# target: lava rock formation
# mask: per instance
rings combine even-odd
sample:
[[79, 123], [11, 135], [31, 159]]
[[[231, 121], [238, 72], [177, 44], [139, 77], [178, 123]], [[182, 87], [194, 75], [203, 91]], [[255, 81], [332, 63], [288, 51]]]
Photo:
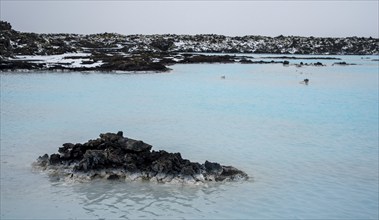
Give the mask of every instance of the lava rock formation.
[[182, 158], [180, 153], [169, 153], [163, 150], [157, 151], [151, 151], [152, 146], [139, 140], [123, 137], [123, 132], [119, 131], [118, 133], [110, 133], [100, 134], [100, 138], [81, 144], [66, 143], [58, 149], [59, 154], [43, 155], [38, 158], [34, 165], [48, 171], [56, 176], [74, 179], [91, 180], [95, 178], [141, 180], [149, 180], [164, 183], [168, 182], [179, 183], [192, 183], [214, 181], [229, 181], [244, 180], [248, 179], [248, 175], [242, 171], [230, 166], [225, 166], [215, 163], [207, 161], [203, 164], [187, 160]]

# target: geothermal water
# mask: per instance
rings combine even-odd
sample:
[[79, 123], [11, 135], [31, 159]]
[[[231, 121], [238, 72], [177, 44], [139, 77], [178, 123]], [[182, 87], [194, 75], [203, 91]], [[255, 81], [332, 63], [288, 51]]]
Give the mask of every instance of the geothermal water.
[[[186, 218], [313, 219], [378, 219], [378, 205], [378, 67], [378, 56], [341, 56], [341, 60], [289, 60], [291, 64], [303, 62], [323, 62], [325, 67], [308, 66], [300, 67], [277, 64], [252, 65], [248, 64], [200, 64], [174, 65], [169, 73], [148, 73], [140, 74], [128, 73], [6, 72], [0, 73], [1, 81], [1, 219], [81, 218], [90, 219], [145, 218]], [[32, 168], [31, 164], [39, 155], [55, 153], [62, 144], [67, 142], [82, 143], [98, 137], [99, 133], [116, 131], [123, 130], [125, 136], [141, 140], [152, 145], [154, 150], [162, 149], [171, 152], [180, 152], [184, 158], [202, 163], [206, 160], [234, 166], [246, 172], [250, 177], [249, 181], [193, 185], [182, 185], [99, 180], [81, 183], [58, 180]], [[331, 65], [342, 61], [359, 64], [348, 66]], [[298, 83], [306, 78], [310, 80], [308, 85]]]

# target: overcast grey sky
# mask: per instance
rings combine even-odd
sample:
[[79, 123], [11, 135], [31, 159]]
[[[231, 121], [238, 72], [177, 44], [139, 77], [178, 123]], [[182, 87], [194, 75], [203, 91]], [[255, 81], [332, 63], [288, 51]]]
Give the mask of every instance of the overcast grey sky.
[[309, 1], [261, 1], [257, 0], [247, 1], [159, 1], [155, 0], [149, 1], [131, 1], [127, 0], [109, 1], [42, 0], [38, 1], [32, 0], [0, 0], [1, 12], [1, 19], [10, 22], [15, 30], [26, 32], [51, 33], [91, 33], [114, 32], [125, 34], [162, 34], [166, 33], [179, 34], [220, 34], [232, 36], [255, 35], [277, 36], [281, 34], [286, 35], [336, 37], [359, 36], [378, 38], [378, 20], [379, 0], [369, 0], [323, 1], [317, 0]]

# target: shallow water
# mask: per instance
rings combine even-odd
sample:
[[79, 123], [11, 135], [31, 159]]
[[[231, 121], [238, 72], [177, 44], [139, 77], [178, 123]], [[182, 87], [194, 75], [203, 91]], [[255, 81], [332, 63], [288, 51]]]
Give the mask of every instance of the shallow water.
[[[332, 66], [333, 60], [320, 60], [326, 67], [286, 67], [280, 64], [260, 65], [236, 64], [208, 64], [174, 65], [170, 73], [134, 74], [84, 73], [1, 73], [1, 218], [84, 218], [88, 219], [141, 218], [207, 218], [332, 219], [378, 219], [378, 129], [378, 62], [370, 61], [379, 57], [341, 56], [342, 61], [360, 64], [353, 66]], [[163, 149], [170, 152], [180, 152], [184, 158], [203, 163], [206, 159], [226, 165], [232, 165], [246, 172], [251, 177], [249, 181], [236, 183], [212, 183], [198, 186], [163, 184], [142, 182], [98, 181], [87, 183], [73, 183], [57, 181], [43, 173], [32, 170], [31, 164], [39, 155], [55, 153], [64, 142], [83, 142], [97, 137], [99, 133], [123, 131], [125, 136], [140, 139], [152, 145], [155, 150]], [[291, 60], [290, 63], [314, 62], [318, 60]], [[306, 78], [310, 79], [309, 86], [298, 83]]]

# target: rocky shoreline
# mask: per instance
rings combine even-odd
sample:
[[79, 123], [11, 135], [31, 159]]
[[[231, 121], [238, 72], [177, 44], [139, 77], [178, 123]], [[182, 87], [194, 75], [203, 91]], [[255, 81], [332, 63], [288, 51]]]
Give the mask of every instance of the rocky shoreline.
[[157, 151], [151, 151], [152, 146], [139, 140], [123, 137], [123, 132], [119, 131], [118, 133], [110, 133], [100, 134], [100, 138], [94, 140], [90, 140], [84, 144], [76, 143], [78, 144], [66, 143], [60, 147], [57, 154], [45, 155], [39, 157], [33, 165], [34, 167], [45, 171], [58, 179], [86, 181], [100, 178], [111, 180], [141, 180], [152, 181], [160, 183], [185, 183], [187, 184], [211, 182], [236, 181], [247, 180], [248, 174], [231, 166], [224, 166], [217, 163], [206, 161], [202, 164], [190, 161], [182, 158], [180, 153], [169, 153], [163, 150]]
[[[250, 56], [237, 56], [225, 55], [225, 53], [239, 53], [296, 54], [339, 55], [370, 55], [379, 54], [379, 38], [360, 38], [356, 37], [338, 38], [326, 38], [287, 36], [270, 37], [262, 36], [231, 37], [219, 35], [124, 35], [113, 33], [106, 33], [86, 35], [74, 34], [41, 34], [20, 32], [13, 29], [10, 23], [0, 20], [0, 71], [19, 70], [51, 70], [84, 71], [168, 71], [170, 65], [180, 63], [186, 64], [191, 63], [239, 63], [250, 64], [285, 63], [281, 61], [266, 61], [256, 60]], [[272, 57], [272, 59], [301, 59], [294, 56], [284, 56], [282, 57]], [[196, 53], [219, 53], [215, 54], [201, 55]], [[334, 59], [328, 57], [324, 59]]]

